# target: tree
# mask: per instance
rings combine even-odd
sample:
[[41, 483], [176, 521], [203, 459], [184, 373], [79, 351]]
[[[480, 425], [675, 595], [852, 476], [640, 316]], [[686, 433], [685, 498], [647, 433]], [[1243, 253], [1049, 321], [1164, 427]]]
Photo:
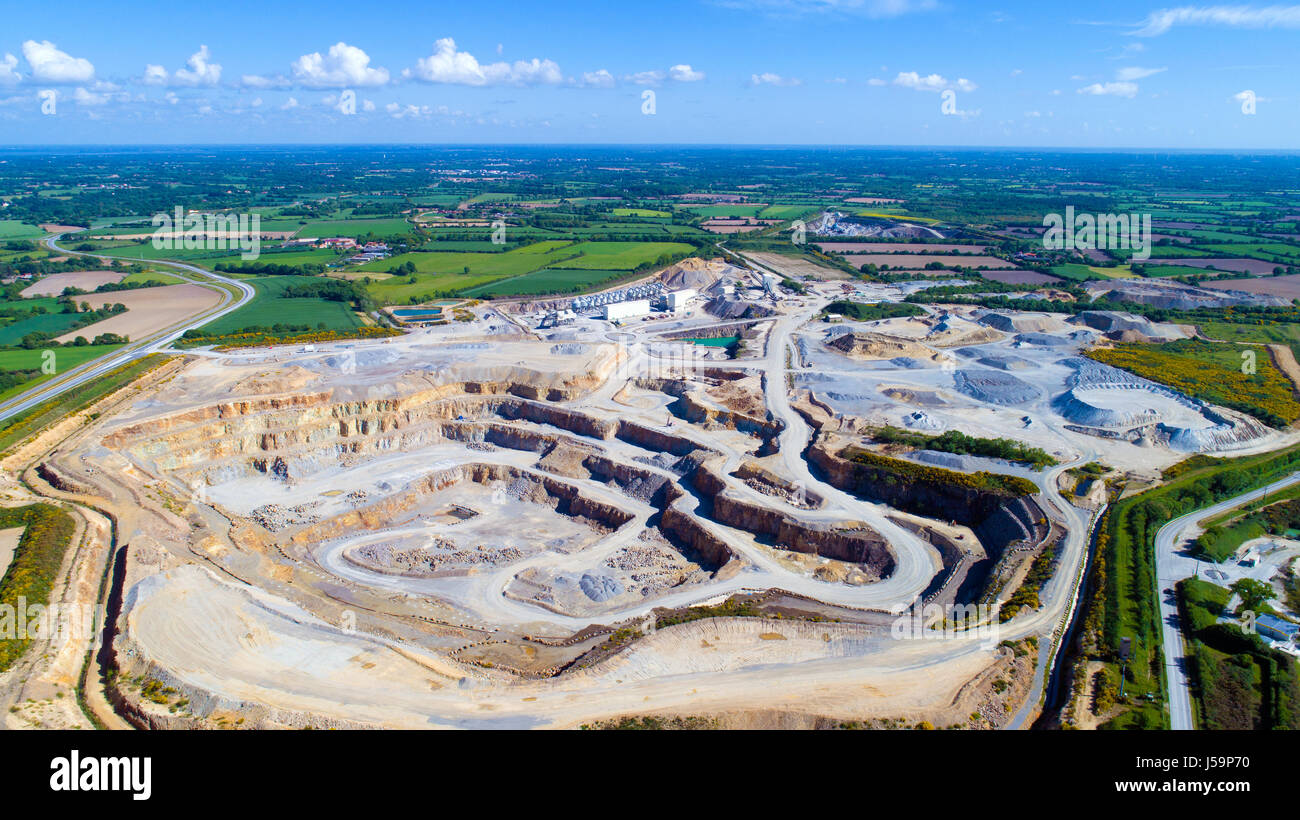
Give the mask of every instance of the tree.
[[1270, 583], [1248, 578], [1243, 578], [1234, 583], [1230, 587], [1241, 599], [1242, 603], [1237, 610], [1237, 614], [1247, 611], [1262, 613], [1272, 611], [1267, 602], [1277, 597]]

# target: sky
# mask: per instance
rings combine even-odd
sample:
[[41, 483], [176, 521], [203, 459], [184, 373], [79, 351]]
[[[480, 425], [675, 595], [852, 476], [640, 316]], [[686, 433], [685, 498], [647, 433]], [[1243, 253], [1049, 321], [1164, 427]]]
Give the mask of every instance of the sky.
[[0, 150], [6, 145], [288, 143], [583, 143], [1015, 146], [1112, 149], [1300, 150], [1300, 4], [1181, 5], [1106, 1], [1072, 4], [943, 0], [737, 0], [414, 2], [132, 2], [96, 4], [4, 0], [0, 38]]

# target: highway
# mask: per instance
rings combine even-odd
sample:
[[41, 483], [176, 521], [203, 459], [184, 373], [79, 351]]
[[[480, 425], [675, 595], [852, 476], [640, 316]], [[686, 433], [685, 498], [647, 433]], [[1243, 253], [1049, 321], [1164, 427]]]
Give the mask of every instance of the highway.
[[[185, 263], [155, 260], [148, 264], [175, 269], [186, 281], [220, 291], [222, 301], [213, 308], [186, 318], [144, 339], [133, 341], [113, 353], [74, 368], [0, 403], [0, 420], [14, 416], [130, 362], [165, 348], [187, 331], [234, 311], [251, 300], [255, 294], [254, 288], [245, 282], [219, 275]], [[77, 252], [58, 246], [59, 234], [44, 240], [51, 250], [65, 255], [90, 256], [136, 262], [140, 260], [94, 252]]]
[[1170, 717], [1171, 729], [1183, 731], [1195, 729], [1186, 671], [1188, 662], [1175, 595], [1163, 592], [1178, 581], [1197, 575], [1200, 563], [1213, 568], [1213, 563], [1197, 560], [1179, 548], [1184, 540], [1184, 533], [1198, 522], [1300, 482], [1300, 470], [1285, 478], [1258, 489], [1184, 515], [1165, 524], [1156, 535], [1156, 569], [1159, 588], [1159, 605]]

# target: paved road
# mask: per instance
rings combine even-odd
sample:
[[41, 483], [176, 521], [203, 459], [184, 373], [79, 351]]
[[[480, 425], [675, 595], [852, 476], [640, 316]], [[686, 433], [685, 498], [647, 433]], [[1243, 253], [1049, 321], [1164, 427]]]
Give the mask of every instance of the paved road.
[[[91, 361], [36, 386], [0, 404], [0, 420], [18, 414], [130, 362], [167, 347], [188, 330], [205, 324], [242, 306], [253, 298], [255, 291], [250, 284], [182, 263], [153, 260], [149, 264], [178, 270], [187, 281], [218, 290], [222, 295], [222, 301], [211, 309], [189, 317], [147, 338], [135, 341], [104, 357]], [[141, 260], [96, 253], [87, 253], [69, 250], [56, 244], [61, 234], [45, 240], [50, 249], [66, 255], [91, 256], [137, 262]], [[233, 288], [239, 293], [236, 297], [225, 287], [216, 287], [213, 282]]]
[[1203, 564], [1206, 569], [1213, 567], [1212, 563], [1197, 560], [1180, 548], [1186, 531], [1198, 522], [1287, 487], [1300, 481], [1300, 471], [1272, 484], [1182, 516], [1169, 522], [1156, 535], [1156, 569], [1160, 591], [1159, 602], [1171, 727], [1175, 730], [1191, 730], [1195, 728], [1186, 673], [1188, 662], [1175, 595], [1163, 592], [1178, 581], [1198, 574], [1199, 566]]

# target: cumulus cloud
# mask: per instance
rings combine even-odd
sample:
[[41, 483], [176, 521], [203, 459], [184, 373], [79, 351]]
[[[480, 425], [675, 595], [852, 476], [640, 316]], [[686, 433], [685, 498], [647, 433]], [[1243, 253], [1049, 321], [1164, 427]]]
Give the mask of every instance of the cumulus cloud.
[[380, 86], [388, 83], [390, 75], [387, 69], [370, 67], [370, 57], [364, 50], [341, 41], [330, 47], [325, 56], [317, 52], [301, 56], [291, 64], [291, 70], [294, 80], [304, 86], [313, 87]]
[[767, 85], [781, 86], [785, 87], [792, 86], [797, 86], [802, 84], [802, 80], [796, 78], [784, 77], [778, 74], [769, 72], [751, 75], [750, 84], [754, 86]]
[[221, 65], [211, 62], [209, 51], [207, 45], [201, 45], [199, 51], [190, 56], [187, 61], [188, 68], [180, 68], [171, 76], [163, 66], [151, 64], [146, 66], [143, 82], [148, 85], [164, 85], [171, 84], [185, 86], [214, 86], [219, 83], [222, 69]]
[[17, 57], [10, 53], [6, 53], [0, 61], [0, 86], [5, 85], [13, 85], [21, 82], [21, 76], [16, 70], [18, 62]]
[[287, 100], [280, 108], [283, 110], [290, 110], [298, 107], [299, 105], [297, 99], [291, 96]]
[[591, 87], [609, 88], [615, 86], [615, 77], [607, 70], [601, 69], [594, 72], [585, 72], [582, 76], [580, 85]]
[[1300, 28], [1300, 6], [1295, 5], [1287, 6], [1274, 5], [1265, 7], [1216, 5], [1212, 6], [1185, 6], [1152, 11], [1136, 30], [1128, 33], [1136, 36], [1151, 37], [1164, 34], [1176, 26], [1197, 25], [1223, 26], [1241, 28]]
[[938, 92], [951, 89], [966, 92], [973, 91], [979, 86], [963, 77], [951, 82], [943, 76], [936, 74], [923, 76], [916, 72], [900, 72], [892, 82], [896, 85], [922, 91], [931, 91]]
[[660, 70], [653, 70], [643, 71], [624, 76], [623, 80], [637, 85], [648, 86], [656, 86], [661, 84], [666, 80], [677, 82], [695, 82], [705, 79], [705, 73], [696, 71], [688, 64], [679, 64], [671, 67], [666, 71]]
[[559, 66], [552, 60], [535, 58], [526, 61], [481, 63], [471, 53], [458, 50], [453, 38], [443, 38], [436, 41], [433, 54], [418, 60], [415, 68], [405, 70], [402, 75], [426, 82], [478, 86], [501, 84], [531, 85], [536, 84], [558, 84], [564, 80]]
[[69, 84], [89, 82], [94, 79], [94, 66], [85, 58], [76, 58], [58, 49], [52, 42], [28, 40], [22, 44], [22, 53], [32, 70], [32, 78], [43, 83]]
[[1137, 84], [1132, 82], [1116, 81], [1117, 82], [1094, 83], [1078, 89], [1076, 93], [1098, 96], [1116, 96], [1128, 98], [1135, 97], [1139, 89]]
[[684, 64], [678, 64], [669, 68], [668, 75], [671, 80], [678, 82], [696, 82], [704, 79], [705, 73], [694, 71], [690, 65]]
[[100, 94], [89, 91], [83, 87], [79, 87], [74, 90], [73, 97], [74, 102], [78, 105], [85, 106], [100, 106], [105, 105], [108, 101], [108, 96], [104, 94]]

